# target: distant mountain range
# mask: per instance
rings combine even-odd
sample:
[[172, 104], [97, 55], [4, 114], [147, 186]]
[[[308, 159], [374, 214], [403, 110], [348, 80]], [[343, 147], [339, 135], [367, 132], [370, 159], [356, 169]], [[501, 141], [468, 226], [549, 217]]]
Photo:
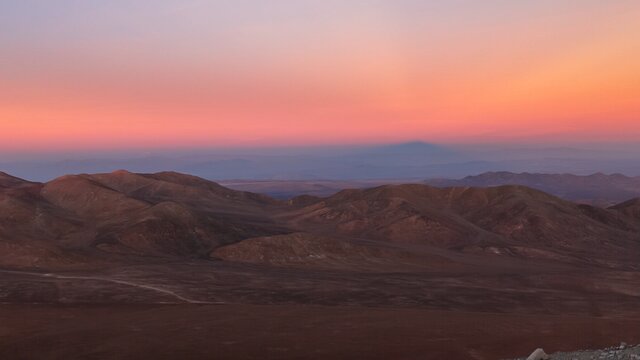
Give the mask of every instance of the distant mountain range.
[[460, 179], [430, 179], [425, 182], [430, 185], [441, 187], [489, 187], [507, 185], [522, 185], [537, 189], [571, 201], [604, 205], [610, 205], [621, 202], [627, 199], [640, 196], [640, 177], [631, 177], [620, 174], [614, 174], [608, 175], [600, 173], [584, 176], [569, 174], [517, 173], [507, 172], [488, 172], [478, 175], [470, 176]]
[[[640, 177], [631, 177], [620, 174], [613, 174], [609, 175], [598, 173], [584, 176], [569, 174], [520, 173], [504, 172], [487, 172], [478, 175], [468, 176], [461, 179], [429, 179], [423, 182], [429, 185], [439, 187], [491, 187], [507, 185], [521, 185], [537, 189], [574, 202], [585, 203], [601, 206], [610, 206], [635, 197], [640, 197]], [[233, 189], [260, 193], [281, 199], [288, 199], [299, 195], [330, 196], [344, 189], [363, 189], [388, 184], [397, 184], [421, 181], [400, 179], [394, 180], [385, 180], [241, 180], [221, 181], [223, 185]]]
[[222, 185], [231, 189], [258, 193], [266, 195], [282, 200], [286, 200], [303, 195], [308, 195], [320, 197], [327, 197], [333, 195], [342, 190], [349, 189], [364, 189], [383, 185], [407, 183], [407, 180], [394, 180], [388, 179], [386, 180], [225, 180], [218, 182]]
[[134, 172], [153, 173], [169, 169], [217, 181], [226, 180], [303, 180], [307, 181], [330, 180], [385, 180], [402, 179], [406, 182], [429, 178], [455, 178], [491, 171], [558, 173], [565, 172], [584, 175], [596, 172], [619, 173], [634, 176], [640, 175], [640, 164], [637, 160], [637, 151], [627, 150], [623, 151], [562, 148], [543, 148], [523, 149], [519, 148], [442, 146], [423, 142], [410, 142], [397, 144], [341, 147], [286, 148], [276, 149], [226, 149], [183, 152], [178, 151], [135, 154], [89, 155], [71, 154], [69, 158], [47, 155], [12, 161], [0, 161], [0, 169], [16, 176], [35, 181], [46, 181], [70, 173], [102, 173], [124, 168]]

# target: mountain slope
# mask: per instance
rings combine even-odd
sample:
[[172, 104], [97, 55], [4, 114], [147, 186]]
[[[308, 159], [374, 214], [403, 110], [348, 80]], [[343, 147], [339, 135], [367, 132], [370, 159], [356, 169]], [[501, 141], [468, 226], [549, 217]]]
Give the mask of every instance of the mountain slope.
[[640, 177], [629, 177], [619, 174], [613, 174], [609, 175], [598, 173], [586, 176], [581, 176], [570, 174], [510, 173], [512, 172], [488, 172], [479, 175], [466, 177], [458, 180], [450, 179], [432, 179], [425, 182], [430, 185], [441, 187], [465, 186], [480, 187], [487, 187], [507, 185], [521, 185], [535, 188], [568, 200], [604, 205], [612, 205], [640, 195]]
[[292, 233], [290, 234], [249, 239], [237, 243], [224, 246], [214, 250], [211, 256], [228, 261], [283, 266], [297, 266], [327, 268], [337, 268], [355, 270], [378, 270], [392, 267], [395, 271], [419, 268], [434, 267], [443, 267], [451, 263], [447, 259], [434, 255], [427, 256], [409, 251], [400, 247], [384, 246], [380, 244], [364, 243], [334, 236], [324, 236], [307, 233]]
[[[0, 188], [0, 265], [29, 267], [54, 261], [64, 264], [95, 260], [111, 261], [149, 257], [226, 258], [231, 261], [262, 262], [259, 258], [266, 250], [276, 263], [302, 263], [316, 256], [320, 258], [308, 263], [361, 266], [391, 262], [379, 260], [384, 255], [401, 263], [413, 262], [413, 256], [398, 255], [417, 251], [437, 253], [436, 248], [455, 252], [611, 264], [640, 254], [640, 227], [636, 200], [608, 209], [576, 204], [533, 189], [521, 186], [437, 188], [420, 184], [388, 185], [362, 190], [345, 190], [326, 198], [307, 197], [281, 202], [262, 195], [232, 190], [201, 178], [175, 173], [140, 174], [118, 171], [106, 174], [86, 174], [65, 176], [44, 184], [26, 182], [4, 175], [6, 186]], [[233, 244], [239, 244], [222, 251], [223, 256], [215, 250]], [[387, 251], [391, 244], [398, 250]]]
[[0, 172], [0, 188], [7, 188], [11, 187], [26, 186], [34, 183], [22, 179], [17, 177], [15, 177], [1, 171]]
[[363, 190], [348, 190], [308, 206], [303, 206], [289, 214], [293, 223], [300, 227], [314, 228], [325, 233], [338, 233], [356, 237], [403, 243], [415, 243], [467, 251], [483, 251], [523, 255], [532, 254], [532, 249], [556, 252], [573, 256], [588, 256], [603, 253], [607, 256], [623, 256], [630, 251], [639, 251], [638, 224], [631, 218], [616, 212], [572, 203], [533, 189], [520, 186], [506, 186], [490, 188], [436, 188], [424, 185], [396, 185]]
[[[93, 256], [107, 253], [125, 255], [206, 257], [211, 250], [220, 245], [253, 237], [279, 234], [284, 231], [269, 218], [270, 208], [279, 207], [279, 203], [264, 196], [230, 190], [208, 181], [190, 176], [169, 173], [148, 175], [141, 175], [121, 171], [108, 174], [65, 176], [44, 184], [32, 183], [0, 189], [0, 244], [12, 244], [0, 257], [0, 262], [14, 263], [18, 253], [27, 253], [34, 247], [41, 251], [52, 251], [78, 256]], [[35, 254], [32, 259], [22, 265], [32, 266], [43, 260]]]
[[609, 209], [620, 213], [632, 218], [640, 221], [640, 198], [636, 198], [629, 200], [611, 207]]

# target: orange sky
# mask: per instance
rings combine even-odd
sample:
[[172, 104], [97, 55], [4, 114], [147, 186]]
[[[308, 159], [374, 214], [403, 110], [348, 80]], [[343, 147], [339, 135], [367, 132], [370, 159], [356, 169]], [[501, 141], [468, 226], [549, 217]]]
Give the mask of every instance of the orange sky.
[[636, 1], [452, 1], [445, 3], [438, 1], [301, 1], [285, 0], [271, 5], [256, 1], [178, 1], [100, 2], [90, 5], [64, 0], [51, 4], [30, 0], [0, 6], [0, 149], [87, 149], [273, 145], [340, 144], [418, 140], [441, 142], [497, 142], [516, 138], [618, 141], [640, 141], [640, 3]]

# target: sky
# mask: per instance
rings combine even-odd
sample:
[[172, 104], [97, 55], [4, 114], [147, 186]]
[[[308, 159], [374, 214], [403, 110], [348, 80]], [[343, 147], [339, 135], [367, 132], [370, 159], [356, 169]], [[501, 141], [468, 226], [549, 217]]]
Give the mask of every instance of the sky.
[[0, 0], [0, 151], [7, 153], [159, 148], [180, 149], [213, 147], [325, 145], [387, 143], [417, 140], [439, 143], [639, 142], [640, 138], [640, 3], [636, 0], [437, 0], [226, 0], [91, 0]]

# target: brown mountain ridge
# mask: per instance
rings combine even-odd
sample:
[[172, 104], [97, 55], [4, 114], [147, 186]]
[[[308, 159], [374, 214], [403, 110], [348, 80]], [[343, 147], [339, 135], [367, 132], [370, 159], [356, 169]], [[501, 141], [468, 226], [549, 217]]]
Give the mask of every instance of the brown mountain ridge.
[[520, 185], [535, 188], [540, 190], [571, 201], [605, 206], [609, 206], [640, 196], [640, 177], [632, 177], [621, 174], [612, 174], [596, 173], [588, 175], [541, 173], [516, 173], [504, 171], [488, 172], [477, 175], [468, 176], [461, 179], [429, 179], [425, 183], [433, 186], [444, 187], [459, 186], [489, 187], [507, 185]]
[[[73, 263], [81, 259], [114, 259], [120, 257], [180, 257], [225, 259], [222, 254], [238, 253], [229, 249], [222, 251], [216, 249], [257, 238], [242, 246], [262, 246], [272, 238], [281, 243], [289, 238], [303, 248], [323, 241], [344, 242], [338, 248], [341, 258], [358, 257], [368, 247], [361, 245], [350, 247], [346, 243], [369, 241], [377, 244], [416, 245], [468, 253], [522, 257], [538, 257], [610, 264], [627, 259], [640, 253], [640, 229], [637, 199], [607, 209], [586, 205], [579, 205], [524, 186], [503, 186], [488, 188], [462, 187], [437, 188], [421, 184], [389, 185], [359, 190], [345, 190], [326, 198], [306, 197], [286, 202], [247, 192], [231, 190], [201, 178], [177, 173], [137, 174], [118, 171], [107, 174], [86, 174], [65, 176], [43, 184], [29, 182], [3, 174], [0, 179], [0, 243], [3, 248], [0, 264], [26, 267], [38, 266], [59, 258], [62, 263]], [[314, 256], [327, 257], [327, 246], [317, 246]], [[279, 251], [295, 254], [298, 249], [284, 246]], [[260, 252], [246, 250], [259, 258]]]

